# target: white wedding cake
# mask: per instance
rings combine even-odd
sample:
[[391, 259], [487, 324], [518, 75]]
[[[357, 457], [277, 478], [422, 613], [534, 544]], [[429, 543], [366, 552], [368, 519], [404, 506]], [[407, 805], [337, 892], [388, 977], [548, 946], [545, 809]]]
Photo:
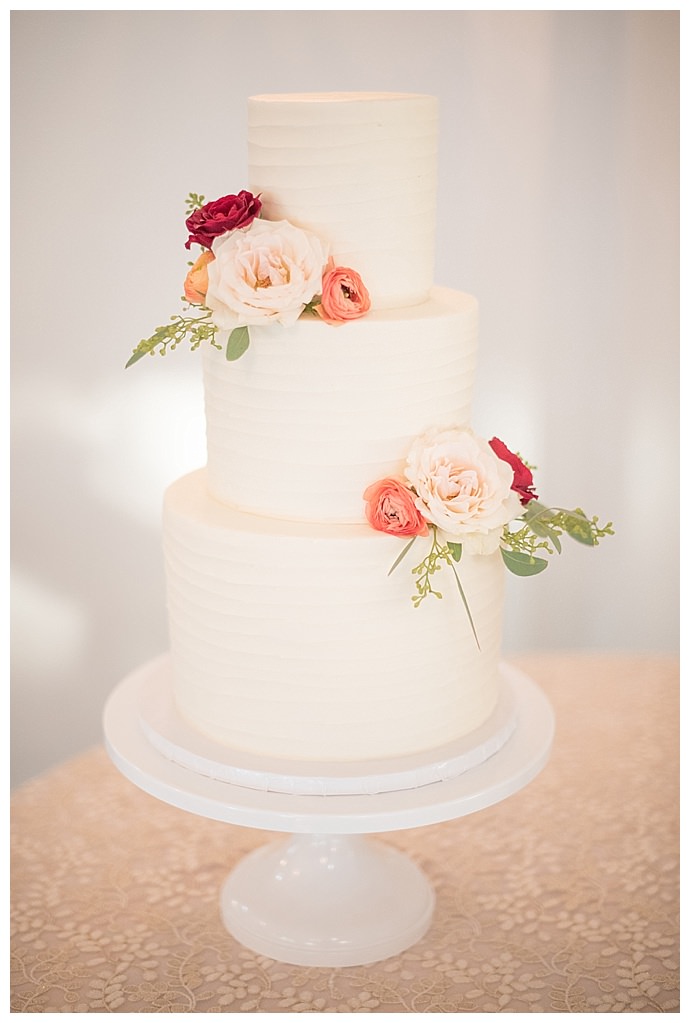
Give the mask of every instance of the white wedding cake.
[[433, 96], [350, 93], [257, 96], [249, 100], [249, 161], [247, 189], [211, 203], [190, 195], [189, 241], [203, 248], [185, 283], [185, 295], [202, 315], [177, 319], [136, 348], [130, 363], [160, 347], [175, 347], [184, 331], [202, 352], [208, 443], [208, 465], [175, 482], [165, 493], [163, 525], [173, 694], [177, 713], [187, 726], [226, 750], [287, 761], [348, 764], [432, 752], [476, 731], [494, 714], [498, 699], [505, 566], [527, 576], [547, 564], [536, 553], [564, 531], [592, 545], [602, 533], [580, 513], [552, 512], [537, 502], [530, 469], [499, 441], [476, 438], [470, 426], [477, 334], [477, 302], [467, 294], [433, 286], [438, 110]]
[[335, 263], [357, 269], [371, 294], [372, 313], [335, 328], [311, 316], [283, 326], [255, 326], [250, 350], [234, 363], [213, 347], [203, 351], [209, 465], [172, 485], [164, 497], [164, 538], [175, 699], [182, 715], [208, 736], [241, 750], [299, 759], [350, 760], [397, 756], [441, 745], [478, 727], [492, 711], [497, 699], [503, 581], [501, 557], [475, 557], [463, 565], [463, 582], [482, 649], [455, 594], [414, 608], [407, 572], [388, 574], [401, 542], [367, 526], [363, 493], [371, 482], [400, 471], [413, 439], [434, 425], [470, 425], [478, 307], [473, 297], [433, 287], [438, 102], [427, 96], [339, 94], [255, 97], [249, 101], [249, 189], [261, 198], [266, 219], [288, 221], [325, 239]]

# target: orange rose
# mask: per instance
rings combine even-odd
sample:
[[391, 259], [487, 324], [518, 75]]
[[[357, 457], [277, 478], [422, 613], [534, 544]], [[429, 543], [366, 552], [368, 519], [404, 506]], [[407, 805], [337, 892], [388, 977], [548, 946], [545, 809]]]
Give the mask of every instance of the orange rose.
[[331, 264], [323, 275], [321, 302], [314, 309], [324, 321], [332, 325], [339, 325], [346, 321], [363, 317], [371, 308], [370, 296], [359, 275], [354, 270], [344, 267], [335, 267]]
[[371, 526], [380, 531], [399, 536], [428, 536], [428, 526], [423, 516], [416, 506], [414, 493], [400, 480], [390, 476], [370, 485], [365, 491], [363, 496], [366, 503], [365, 514]]
[[203, 304], [205, 300], [208, 287], [208, 277], [207, 264], [214, 260], [214, 254], [209, 250], [204, 250], [194, 263], [187, 275], [184, 284], [184, 293], [187, 301], [193, 304]]

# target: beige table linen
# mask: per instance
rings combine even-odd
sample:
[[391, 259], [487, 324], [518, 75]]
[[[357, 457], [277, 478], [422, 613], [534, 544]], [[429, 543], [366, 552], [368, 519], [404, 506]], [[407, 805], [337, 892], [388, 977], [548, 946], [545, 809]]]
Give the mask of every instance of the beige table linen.
[[116, 771], [103, 749], [94, 749], [24, 785], [12, 799], [12, 857], [11, 1006], [16, 1012], [679, 1012], [678, 791], [678, 662], [673, 658], [548, 653], [513, 660], [546, 691], [555, 710], [557, 731], [551, 759], [543, 772], [525, 789], [502, 803], [456, 821], [378, 836], [409, 854], [427, 874], [437, 893], [437, 911], [427, 936], [403, 954], [374, 965], [348, 968], [310, 968], [285, 965], [244, 949], [224, 930], [219, 917], [219, 890], [230, 869], [246, 853], [277, 836], [209, 820], [172, 808], [139, 790]]

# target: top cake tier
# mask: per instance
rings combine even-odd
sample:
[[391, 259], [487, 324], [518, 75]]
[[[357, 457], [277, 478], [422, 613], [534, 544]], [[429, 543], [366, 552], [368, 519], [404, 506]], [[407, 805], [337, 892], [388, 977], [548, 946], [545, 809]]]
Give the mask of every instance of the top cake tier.
[[435, 239], [438, 107], [436, 97], [402, 93], [314, 93], [253, 96], [248, 101], [249, 190], [261, 195], [264, 218], [274, 221], [284, 219], [319, 236], [327, 245], [336, 264], [357, 270], [368, 289], [374, 310], [413, 306], [427, 300], [433, 283]]

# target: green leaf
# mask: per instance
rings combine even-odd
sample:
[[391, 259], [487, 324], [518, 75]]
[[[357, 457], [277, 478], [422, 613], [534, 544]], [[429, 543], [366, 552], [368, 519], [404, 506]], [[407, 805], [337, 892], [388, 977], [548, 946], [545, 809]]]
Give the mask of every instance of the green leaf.
[[451, 562], [451, 567], [466, 611], [478, 650], [481, 650], [475, 626], [473, 620], [469, 605], [462, 586], [457, 572], [454, 565]]
[[235, 361], [241, 357], [246, 351], [249, 346], [250, 341], [249, 330], [247, 326], [243, 326], [235, 329], [230, 333], [227, 344], [226, 351], [226, 359], [229, 361]]
[[591, 522], [580, 509], [573, 511], [564, 512], [562, 517], [563, 527], [567, 534], [574, 540], [585, 545], [594, 546], [596, 541]]
[[551, 514], [551, 510], [546, 506], [542, 504], [537, 500], [533, 499], [527, 505], [523, 518], [527, 521], [529, 521], [533, 515], [539, 517], [546, 515], [548, 518]]
[[553, 532], [551, 525], [554, 519], [554, 514], [550, 508], [540, 504], [536, 500], [530, 502], [522, 515], [522, 519], [535, 534], [541, 536], [545, 536]]
[[531, 531], [537, 536], [550, 541], [559, 554], [562, 550], [558, 532], [550, 526], [554, 518], [553, 512], [547, 507], [540, 504], [536, 501], [531, 501], [525, 513], [523, 514], [522, 519]]
[[448, 541], [446, 544], [451, 555], [451, 556], [456, 563], [460, 562], [462, 555], [462, 544]]
[[538, 558], [526, 553], [507, 550], [501, 547], [501, 553], [506, 567], [515, 575], [524, 577], [538, 574], [548, 567], [548, 562], [546, 559]]
[[387, 574], [389, 577], [395, 569], [400, 563], [408, 552], [418, 537], [414, 536], [412, 538], [406, 545], [398, 556]]
[[128, 368], [143, 358], [145, 354], [149, 354], [145, 351], [137, 348], [127, 362], [124, 368]]

